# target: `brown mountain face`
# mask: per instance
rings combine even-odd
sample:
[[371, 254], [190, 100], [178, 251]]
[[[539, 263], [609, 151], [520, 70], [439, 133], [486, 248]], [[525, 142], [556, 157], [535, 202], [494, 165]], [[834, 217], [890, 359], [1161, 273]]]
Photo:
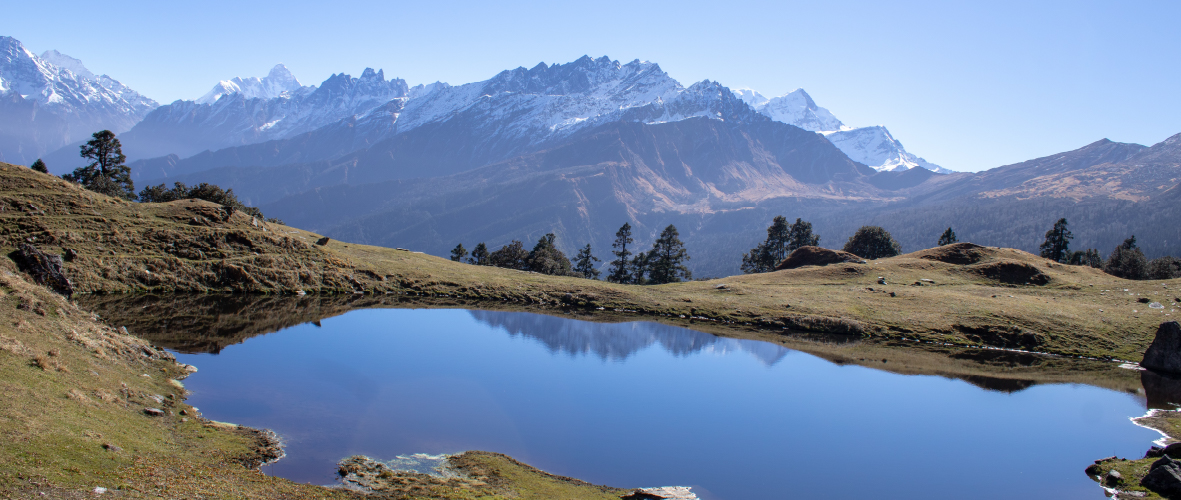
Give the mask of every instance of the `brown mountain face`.
[[642, 225], [650, 219], [656, 231], [672, 218], [748, 208], [771, 198], [788, 196], [812, 199], [878, 199], [881, 191], [863, 180], [876, 172], [850, 160], [820, 135], [775, 122], [741, 126], [710, 119], [694, 119], [655, 125], [617, 122], [594, 129], [559, 147], [445, 177], [323, 188], [272, 203], [266, 207], [302, 225], [339, 231], [339, 237], [395, 246], [418, 244], [441, 248], [472, 239], [498, 243], [537, 237], [553, 229], [605, 247], [608, 237], [624, 222]]
[[[1150, 148], [1140, 148], [1138, 152], [1125, 158], [1120, 157], [1133, 148], [1114, 148], [1115, 143], [1106, 143], [1108, 154], [1091, 156], [1090, 161], [1100, 161], [1093, 165], [1057, 173], [1041, 173], [1045, 170], [1029, 169], [1036, 173], [1042, 174], [1009, 188], [982, 192], [981, 197], [994, 197], [1013, 196], [1019, 199], [1026, 199], [1040, 197], [1069, 198], [1077, 201], [1092, 197], [1137, 201], [1146, 201], [1166, 191], [1181, 182], [1181, 134], [1177, 134]], [[1101, 143], [1096, 143], [1083, 149], [1087, 149]]]

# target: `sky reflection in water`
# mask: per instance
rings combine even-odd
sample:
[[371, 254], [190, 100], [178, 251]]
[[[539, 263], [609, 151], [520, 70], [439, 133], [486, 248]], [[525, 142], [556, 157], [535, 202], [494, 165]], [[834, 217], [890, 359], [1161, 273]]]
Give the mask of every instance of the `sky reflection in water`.
[[287, 440], [288, 457], [264, 471], [299, 481], [331, 485], [337, 459], [358, 453], [386, 460], [399, 454], [455, 452], [472, 449], [501, 452], [550, 472], [614, 486], [691, 485], [702, 498], [1082, 498], [1103, 498], [1102, 490], [1081, 471], [1091, 460], [1109, 455], [1140, 456], [1158, 434], [1128, 423], [1128, 417], [1144, 414], [1142, 403], [1123, 393], [1082, 385], [1041, 385], [1013, 393], [988, 391], [962, 381], [933, 376], [904, 376], [857, 366], [843, 366], [765, 342], [730, 339], [655, 323], [599, 324], [525, 313], [427, 309], [367, 309], [253, 338], [215, 354], [181, 354], [178, 358], [201, 369], [186, 381], [193, 403], [208, 418], [275, 430]]

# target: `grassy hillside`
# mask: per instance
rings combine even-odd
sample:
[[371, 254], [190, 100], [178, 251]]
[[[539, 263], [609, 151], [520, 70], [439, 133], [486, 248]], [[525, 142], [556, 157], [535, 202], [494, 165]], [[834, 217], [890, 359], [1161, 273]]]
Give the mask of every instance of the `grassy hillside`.
[[[415, 252], [332, 241], [323, 246], [314, 244], [320, 235], [285, 226], [266, 223], [203, 201], [183, 201], [161, 204], [129, 203], [82, 190], [59, 179], [14, 166], [0, 164], [0, 250], [11, 254], [22, 241], [31, 241], [44, 251], [77, 255], [64, 266], [80, 292], [228, 292], [386, 294], [463, 298], [487, 303], [526, 304], [538, 309], [618, 312], [633, 318], [670, 318], [752, 326], [772, 331], [802, 331], [849, 334], [878, 339], [909, 339], [955, 345], [983, 345], [1062, 354], [1138, 361], [1160, 322], [1172, 318], [1181, 281], [1126, 281], [1090, 268], [1060, 265], [1021, 251], [995, 248], [935, 249], [859, 264], [844, 264], [659, 286], [634, 286], [461, 264]], [[1149, 309], [1151, 301], [1167, 305], [1164, 309]]]

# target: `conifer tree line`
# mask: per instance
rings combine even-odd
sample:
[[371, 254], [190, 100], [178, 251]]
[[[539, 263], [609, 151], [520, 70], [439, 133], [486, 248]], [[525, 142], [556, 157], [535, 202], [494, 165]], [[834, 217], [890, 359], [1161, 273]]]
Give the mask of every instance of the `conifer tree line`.
[[1137, 280], [1160, 279], [1171, 279], [1181, 277], [1181, 259], [1170, 256], [1165, 256], [1149, 261], [1137, 245], [1135, 235], [1130, 236], [1112, 250], [1105, 261], [1097, 248], [1071, 252], [1069, 244], [1073, 237], [1066, 219], [1061, 217], [1045, 235], [1045, 241], [1039, 246], [1040, 256], [1063, 264], [1082, 265], [1100, 269], [1107, 273], [1121, 278]]
[[517, 239], [497, 250], [490, 252], [484, 242], [478, 243], [469, 254], [461, 242], [451, 252], [450, 260], [475, 265], [481, 265], [536, 272], [549, 275], [582, 277], [589, 279], [597, 279], [599, 272], [593, 264], [600, 260], [592, 255], [590, 243], [581, 249], [573, 264], [556, 245], [556, 234], [548, 233], [539, 239], [532, 250], [525, 250], [524, 244]]
[[[630, 224], [626, 222], [616, 234], [612, 252], [616, 259], [608, 263], [607, 281], [626, 284], [660, 284], [678, 282], [692, 279], [691, 272], [685, 264], [689, 256], [674, 225], [667, 226], [648, 251], [635, 252], [630, 248], [634, 241]], [[590, 243], [582, 247], [572, 263], [556, 246], [556, 235], [548, 233], [538, 240], [532, 250], [526, 251], [522, 242], [515, 240], [497, 250], [490, 252], [482, 241], [469, 253], [460, 243], [451, 252], [451, 260], [476, 265], [484, 265], [535, 272], [552, 275], [572, 276], [598, 280], [602, 273], [595, 264], [602, 261], [593, 254]]]
[[[162, 184], [147, 187], [137, 195], [130, 175], [131, 169], [126, 164], [126, 157], [122, 152], [121, 143], [114, 133], [106, 129], [92, 134], [92, 139], [80, 147], [80, 157], [90, 160], [88, 164], [62, 176], [64, 180], [81, 185], [85, 189], [121, 199], [151, 203], [160, 203], [188, 199], [199, 199], [242, 211], [248, 215], [271, 222], [282, 224], [281, 220], [274, 218], [266, 218], [258, 208], [245, 205], [237, 198], [232, 189], [224, 190], [216, 185], [205, 183], [190, 187], [177, 181], [171, 189]], [[48, 167], [42, 159], [37, 159], [29, 168], [35, 171], [49, 175]]]

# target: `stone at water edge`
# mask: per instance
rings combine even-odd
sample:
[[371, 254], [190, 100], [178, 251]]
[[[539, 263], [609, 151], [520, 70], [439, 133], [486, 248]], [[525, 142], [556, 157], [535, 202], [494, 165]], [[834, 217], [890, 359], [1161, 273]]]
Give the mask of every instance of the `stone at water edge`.
[[1139, 483], [1146, 488], [1168, 498], [1176, 498], [1181, 497], [1181, 463], [1173, 460], [1166, 455], [1152, 464], [1149, 472]]
[[640, 488], [636, 489], [629, 494], [621, 497], [621, 499], [628, 500], [656, 500], [660, 499], [679, 500], [696, 500], [699, 498], [692, 492], [690, 487], [678, 487]]
[[1160, 324], [1152, 343], [1145, 352], [1141, 366], [1149, 369], [1172, 373], [1181, 373], [1181, 324], [1175, 321]]

